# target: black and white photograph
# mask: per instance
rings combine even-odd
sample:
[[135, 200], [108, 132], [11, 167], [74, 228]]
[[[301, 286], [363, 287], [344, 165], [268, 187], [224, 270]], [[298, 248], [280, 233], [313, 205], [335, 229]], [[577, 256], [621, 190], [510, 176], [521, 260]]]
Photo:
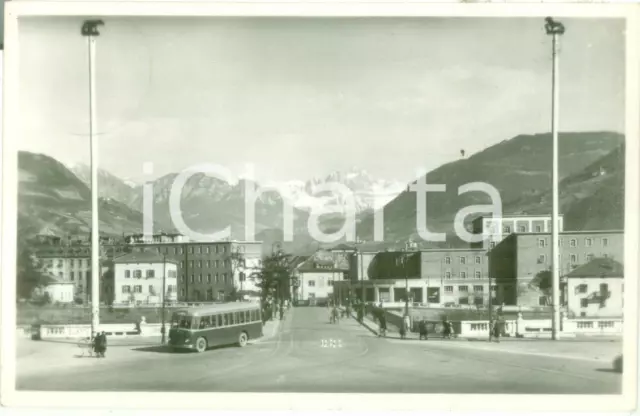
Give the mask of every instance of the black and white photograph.
[[[125, 402], [144, 407], [146, 393], [164, 393], [169, 406], [180, 406], [179, 395], [205, 393], [199, 404], [216, 410], [223, 393], [268, 393], [309, 398], [303, 406], [320, 409], [364, 393], [367, 408], [376, 408], [376, 397], [410, 397], [415, 409], [497, 408], [559, 408], [633, 410], [637, 405], [638, 100], [637, 5], [453, 8], [424, 5], [319, 5], [304, 10], [294, 4], [222, 6], [183, 2], [34, 2], [17, 0], [5, 3], [2, 201], [2, 404], [23, 402], [117, 406]], [[260, 406], [247, 396], [235, 405]], [[106, 394], [99, 404], [88, 399], [94, 393]]]

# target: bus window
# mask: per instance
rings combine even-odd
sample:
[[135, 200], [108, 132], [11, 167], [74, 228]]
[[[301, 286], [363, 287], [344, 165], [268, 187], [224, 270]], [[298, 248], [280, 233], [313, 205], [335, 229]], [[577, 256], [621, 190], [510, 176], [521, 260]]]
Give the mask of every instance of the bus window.
[[245, 315], [244, 311], [242, 311], [237, 313], [238, 322], [237, 323], [241, 324], [245, 323]]
[[250, 311], [246, 311], [244, 312], [245, 318], [245, 322], [251, 322]]
[[212, 315], [210, 318], [210, 325], [213, 329], [214, 328], [218, 327], [218, 315]]
[[179, 328], [186, 329], [191, 329], [192, 318], [189, 316], [184, 316], [180, 319], [179, 324]]
[[233, 325], [235, 323], [234, 316], [236, 314], [232, 313], [228, 313], [230, 314], [227, 314], [227, 321], [228, 325]]
[[219, 326], [224, 326], [228, 325], [228, 321], [227, 316], [229, 314], [221, 314], [220, 317], [221, 321], [221, 325]]
[[211, 317], [209, 316], [204, 316], [200, 318], [199, 329], [203, 329], [207, 328], [211, 326]]

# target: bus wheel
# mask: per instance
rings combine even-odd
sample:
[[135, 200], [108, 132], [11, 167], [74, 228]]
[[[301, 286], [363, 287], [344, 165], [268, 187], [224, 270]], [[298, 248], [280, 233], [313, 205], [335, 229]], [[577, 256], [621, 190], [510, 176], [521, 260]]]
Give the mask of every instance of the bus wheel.
[[243, 332], [239, 335], [238, 344], [241, 348], [242, 347], [246, 346], [248, 341], [248, 337], [246, 333], [244, 332]]
[[196, 344], [196, 349], [198, 353], [201, 353], [205, 351], [207, 347], [207, 342], [205, 338], [201, 337], [197, 339]]

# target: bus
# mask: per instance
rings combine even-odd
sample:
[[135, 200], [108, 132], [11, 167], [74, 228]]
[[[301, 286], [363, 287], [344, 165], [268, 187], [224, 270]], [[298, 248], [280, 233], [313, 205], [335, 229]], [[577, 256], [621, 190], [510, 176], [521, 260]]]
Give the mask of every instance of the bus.
[[181, 349], [194, 350], [201, 353], [212, 347], [236, 344], [241, 347], [246, 346], [248, 340], [258, 338], [263, 335], [262, 329], [263, 327], [260, 307], [259, 303], [229, 303], [205, 307], [184, 309], [174, 312], [171, 319], [171, 327], [169, 333], [169, 346], [173, 349]]

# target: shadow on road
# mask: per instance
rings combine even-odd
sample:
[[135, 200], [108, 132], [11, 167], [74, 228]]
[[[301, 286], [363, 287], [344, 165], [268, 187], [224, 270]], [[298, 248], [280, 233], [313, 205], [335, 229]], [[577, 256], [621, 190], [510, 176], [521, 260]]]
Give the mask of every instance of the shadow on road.
[[611, 373], [615, 373], [622, 374], [622, 371], [616, 370], [618, 369], [606, 368], [595, 369], [599, 372]]

